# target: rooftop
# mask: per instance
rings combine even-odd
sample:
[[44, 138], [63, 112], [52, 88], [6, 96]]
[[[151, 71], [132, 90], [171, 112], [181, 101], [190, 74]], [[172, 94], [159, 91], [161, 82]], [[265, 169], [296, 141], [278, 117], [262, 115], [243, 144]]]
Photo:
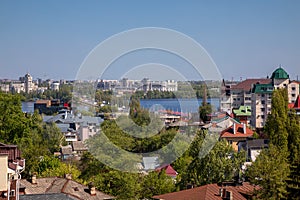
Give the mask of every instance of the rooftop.
[[264, 94], [269, 93], [267, 94], [272, 94], [273, 90], [274, 89], [272, 84], [255, 84], [255, 85], [252, 92], [254, 93], [258, 93], [262, 94], [262, 93]]
[[247, 196], [251, 196], [251, 195], [254, 190], [254, 189], [258, 189], [258, 187], [256, 187], [247, 182], [245, 182], [241, 184], [243, 185], [237, 186], [219, 186], [216, 184], [210, 184], [190, 189], [177, 192], [169, 193], [161, 195], [157, 195], [152, 198], [156, 199], [169, 200], [175, 200], [173, 199], [180, 200], [220, 200], [225, 199], [220, 196], [220, 188], [226, 189], [226, 191], [231, 191], [234, 200], [246, 200]]
[[287, 72], [281, 67], [277, 68], [272, 74], [271, 79], [289, 79], [289, 76]]
[[234, 109], [233, 112], [236, 116], [251, 116], [251, 106], [241, 106], [237, 109]]
[[[23, 199], [32, 199], [36, 195], [37, 199], [46, 199], [41, 197], [51, 197], [47, 199], [53, 199], [60, 197], [63, 197], [63, 199], [80, 199], [91, 200], [96, 199], [94, 200], [105, 199], [113, 199], [115, 198], [109, 195], [108, 195], [96, 190], [96, 194], [97, 195], [93, 196], [89, 193], [89, 191], [88, 187], [76, 182], [77, 181], [70, 180], [63, 178], [52, 177], [50, 178], [41, 178], [37, 179], [37, 184], [33, 184], [27, 180], [23, 179], [20, 181], [21, 185], [25, 187], [25, 194], [22, 198]], [[28, 196], [27, 198], [27, 194], [31, 194]], [[59, 195], [61, 194], [66, 194], [64, 195]]]
[[[244, 133], [244, 126], [246, 125], [242, 124], [235, 124], [231, 126], [223, 131], [222, 130], [221, 137], [222, 138], [244, 138], [251, 137], [253, 135], [253, 131], [247, 127], [245, 127], [246, 129], [246, 133]], [[235, 134], [234, 131], [234, 125], [235, 127]]]
[[247, 79], [243, 81], [238, 83], [239, 84], [233, 85], [232, 85], [231, 89], [233, 90], [237, 90], [250, 91], [253, 85], [258, 83], [261, 84], [267, 84], [271, 83], [271, 79]]

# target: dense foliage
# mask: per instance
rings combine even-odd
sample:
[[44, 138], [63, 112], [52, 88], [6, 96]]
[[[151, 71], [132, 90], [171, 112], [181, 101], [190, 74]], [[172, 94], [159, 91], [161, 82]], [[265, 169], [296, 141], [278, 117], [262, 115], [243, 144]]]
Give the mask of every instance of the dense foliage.
[[269, 149], [263, 150], [253, 164], [248, 170], [247, 175], [252, 183], [260, 185], [262, 188], [257, 193], [258, 197], [262, 199], [298, 199], [300, 195], [300, 173], [299, 175], [300, 167], [300, 129], [299, 118], [294, 111], [288, 109], [287, 89], [278, 89], [273, 92], [271, 113], [268, 117], [265, 127], [265, 133], [269, 136], [271, 145], [270, 145]]

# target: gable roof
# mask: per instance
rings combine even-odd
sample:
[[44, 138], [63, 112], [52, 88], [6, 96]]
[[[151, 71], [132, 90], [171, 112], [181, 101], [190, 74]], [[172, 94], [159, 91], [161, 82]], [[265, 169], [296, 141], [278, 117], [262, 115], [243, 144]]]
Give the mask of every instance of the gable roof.
[[220, 188], [226, 189], [227, 191], [231, 191], [233, 196], [233, 199], [238, 200], [244, 200], [248, 199], [242, 194], [251, 195], [254, 189], [258, 189], [259, 188], [252, 185], [251, 185], [247, 182], [245, 182], [241, 184], [243, 185], [237, 186], [225, 186], [221, 187], [216, 184], [210, 184], [190, 189], [177, 192], [169, 193], [166, 194], [153, 196], [154, 199], [171, 200], [175, 200], [173, 199], [180, 200], [220, 200], [224, 199], [220, 196], [219, 191], [220, 193]]
[[50, 194], [58, 194], [62, 193], [65, 194], [72, 199], [83, 199], [87, 200], [106, 199], [114, 199], [114, 197], [101, 192], [96, 190], [96, 195], [94, 196], [90, 195], [88, 187], [76, 182], [76, 181], [63, 178], [52, 177], [50, 178], [41, 178], [37, 179], [37, 184], [33, 184], [25, 179], [21, 179], [20, 181], [21, 185], [25, 187], [25, 195], [21, 198], [26, 199], [27, 194], [33, 195], [34, 194], [47, 194], [52, 197]]
[[84, 141], [73, 141], [72, 143], [73, 151], [84, 151], [88, 150], [88, 149], [83, 142]]
[[233, 90], [237, 90], [250, 91], [253, 85], [258, 83], [261, 84], [267, 84], [271, 83], [271, 79], [266, 79], [262, 78], [264, 79], [247, 79], [235, 85], [232, 85], [231, 89]]
[[300, 109], [300, 95], [298, 95], [298, 96], [293, 107], [293, 108], [298, 109]]
[[165, 165], [167, 166], [163, 166], [156, 169], [156, 171], [161, 172], [159, 171], [165, 170], [165, 172], [168, 176], [172, 176], [173, 177], [177, 176], [178, 173], [177, 173], [171, 165]]

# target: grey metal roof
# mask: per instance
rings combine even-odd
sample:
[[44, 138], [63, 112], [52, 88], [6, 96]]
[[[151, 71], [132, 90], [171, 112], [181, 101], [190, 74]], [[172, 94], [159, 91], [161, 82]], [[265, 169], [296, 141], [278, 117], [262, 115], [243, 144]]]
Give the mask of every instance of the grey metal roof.
[[21, 200], [73, 200], [78, 198], [73, 198], [69, 195], [61, 193], [57, 193], [59, 194], [36, 194], [20, 195], [19, 198]]

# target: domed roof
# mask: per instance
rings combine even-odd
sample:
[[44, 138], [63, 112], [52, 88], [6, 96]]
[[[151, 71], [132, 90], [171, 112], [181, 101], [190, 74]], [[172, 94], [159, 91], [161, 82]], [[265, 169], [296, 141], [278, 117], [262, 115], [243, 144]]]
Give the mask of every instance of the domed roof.
[[276, 69], [272, 74], [271, 79], [289, 79], [289, 75], [288, 74], [283, 68], [280, 67]]

